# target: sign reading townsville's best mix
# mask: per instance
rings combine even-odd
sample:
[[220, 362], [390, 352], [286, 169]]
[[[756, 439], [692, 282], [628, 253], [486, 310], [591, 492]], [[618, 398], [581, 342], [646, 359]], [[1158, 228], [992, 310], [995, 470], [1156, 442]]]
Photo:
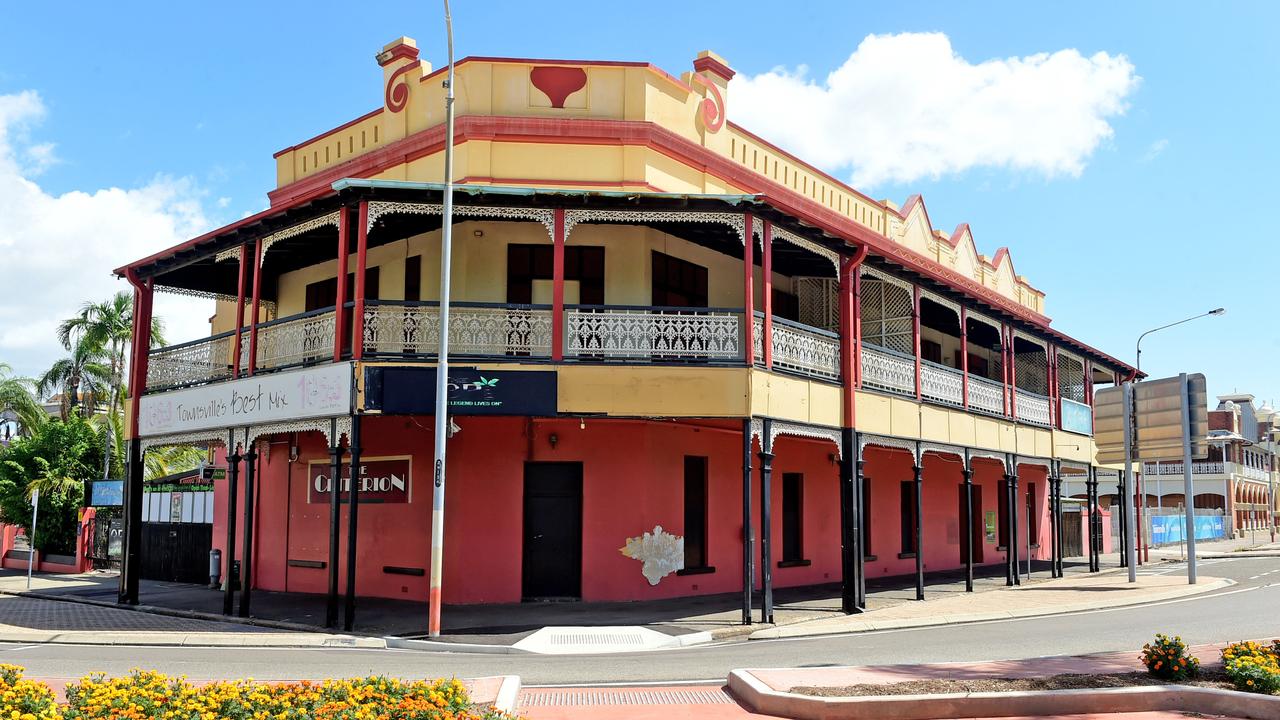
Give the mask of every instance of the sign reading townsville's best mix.
[[[411, 457], [364, 458], [359, 465], [359, 503], [407, 503], [411, 501]], [[330, 503], [332, 484], [331, 465], [326, 461], [319, 460], [308, 463], [308, 503]], [[342, 465], [340, 491], [340, 503], [348, 502], [352, 476], [350, 464]]]
[[350, 413], [352, 397], [352, 367], [350, 363], [340, 363], [303, 370], [259, 375], [234, 381], [144, 396], [140, 401], [139, 433], [142, 437], [220, 428], [234, 428], [274, 422], [344, 415]]

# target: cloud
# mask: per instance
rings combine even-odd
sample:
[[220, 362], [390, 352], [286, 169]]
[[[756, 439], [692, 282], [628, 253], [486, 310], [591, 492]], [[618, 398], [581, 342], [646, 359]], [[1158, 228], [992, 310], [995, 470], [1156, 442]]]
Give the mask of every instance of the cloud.
[[1149, 162], [1155, 159], [1159, 156], [1167, 149], [1169, 142], [1167, 138], [1162, 138], [1153, 142], [1149, 147], [1142, 158], [1143, 162]]
[[[180, 242], [206, 230], [212, 224], [203, 211], [200, 191], [190, 179], [158, 176], [141, 187], [77, 190], [54, 196], [32, 180], [56, 157], [52, 143], [32, 143], [30, 133], [47, 114], [39, 94], [26, 91], [0, 96], [0, 259], [0, 289], [0, 362], [9, 362], [19, 374], [36, 375], [64, 353], [55, 336], [56, 324], [75, 313], [83, 302], [101, 300], [130, 286], [110, 275], [112, 269]], [[166, 320], [168, 338], [176, 342], [208, 334], [208, 319], [214, 310], [211, 302], [158, 293], [155, 312]]]
[[1114, 134], [1109, 120], [1126, 112], [1126, 99], [1141, 81], [1127, 57], [1100, 52], [1086, 58], [1075, 49], [973, 63], [956, 54], [948, 37], [940, 33], [908, 33], [893, 35], [868, 35], [841, 66], [820, 80], [810, 77], [809, 67], [779, 68], [754, 76], [737, 76], [731, 85], [728, 112], [735, 122], [832, 172], [846, 172], [858, 187], [938, 178], [988, 166], [1037, 173], [1045, 177], [1078, 176], [1097, 147]]

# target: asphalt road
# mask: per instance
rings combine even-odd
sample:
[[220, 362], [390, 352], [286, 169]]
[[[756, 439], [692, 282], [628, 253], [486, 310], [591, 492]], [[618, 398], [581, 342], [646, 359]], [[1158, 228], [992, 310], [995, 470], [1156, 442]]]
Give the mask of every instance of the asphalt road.
[[[315, 679], [376, 673], [407, 677], [521, 675], [525, 685], [669, 682], [699, 680], [721, 682], [730, 669], [741, 667], [782, 667], [994, 660], [1137, 649], [1157, 632], [1179, 634], [1190, 644], [1280, 636], [1280, 558], [1235, 558], [1202, 565], [1201, 575], [1232, 578], [1238, 585], [1206, 595], [1144, 606], [1035, 618], [811, 638], [727, 643], [667, 651], [586, 656], [487, 655], [392, 650], [125, 647], [56, 645], [0, 645], [0, 661], [25, 666], [32, 677], [76, 678], [97, 670], [118, 675], [137, 665], [195, 679], [250, 677], [261, 680]], [[1143, 572], [1179, 572], [1180, 565], [1145, 566]]]

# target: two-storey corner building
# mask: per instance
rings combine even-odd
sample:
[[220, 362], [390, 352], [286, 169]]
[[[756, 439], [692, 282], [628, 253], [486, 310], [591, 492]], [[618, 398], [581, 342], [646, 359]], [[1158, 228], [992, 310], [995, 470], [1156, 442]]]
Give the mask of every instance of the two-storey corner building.
[[[1007, 249], [982, 256], [965, 224], [950, 234], [935, 230], [918, 195], [901, 206], [875, 201], [731, 122], [734, 70], [706, 51], [678, 78], [646, 63], [470, 58], [458, 62], [450, 381], [443, 603], [500, 603], [532, 599], [631, 600], [741, 592], [746, 620], [756, 586], [769, 617], [772, 587], [844, 582], [846, 610], [858, 609], [866, 578], [916, 573], [921, 593], [927, 572], [1005, 563], [1061, 558], [1060, 477], [1092, 474], [1092, 388], [1135, 374], [1131, 367], [1051, 327], [1042, 293], [1017, 274]], [[276, 154], [278, 181], [267, 210], [120, 269], [136, 288], [138, 317], [147, 319], [155, 292], [194, 294], [218, 300], [212, 336], [134, 356], [130, 488], [138, 487], [141, 452], [170, 443], [211, 443], [230, 453], [229, 482], [216, 485], [214, 541], [257, 588], [322, 593], [352, 588], [360, 595], [426, 600], [431, 553], [434, 362], [437, 349], [444, 126], [443, 69], [434, 70], [404, 38], [383, 49], [379, 109]], [[123, 590], [136, 598], [137, 539], [131, 534]], [[143, 321], [133, 347], [148, 347]]]

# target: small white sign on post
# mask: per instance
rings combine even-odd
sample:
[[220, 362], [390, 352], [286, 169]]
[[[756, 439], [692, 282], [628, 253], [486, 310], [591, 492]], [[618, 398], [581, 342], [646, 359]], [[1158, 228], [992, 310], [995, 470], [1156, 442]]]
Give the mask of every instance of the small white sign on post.
[[140, 436], [146, 437], [221, 428], [251, 426], [274, 422], [345, 415], [352, 410], [352, 363], [336, 363], [302, 370], [265, 374], [233, 381], [182, 390], [145, 395], [141, 400], [138, 420]]

